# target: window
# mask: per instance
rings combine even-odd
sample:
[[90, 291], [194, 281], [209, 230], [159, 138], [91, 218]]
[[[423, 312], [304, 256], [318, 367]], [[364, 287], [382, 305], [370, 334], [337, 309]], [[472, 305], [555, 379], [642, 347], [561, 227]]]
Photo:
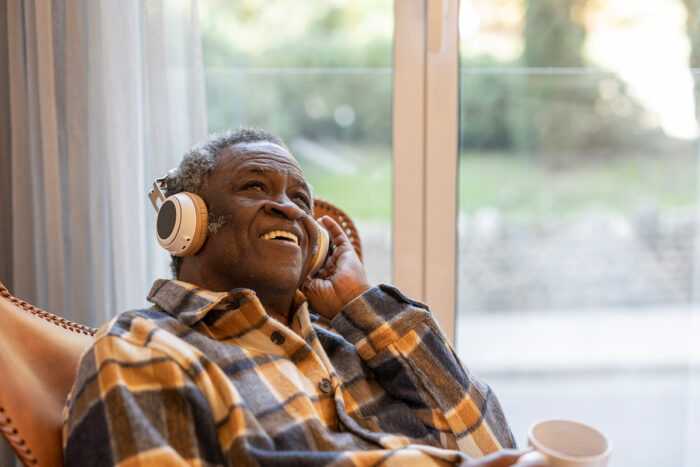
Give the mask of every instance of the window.
[[610, 435], [614, 448], [611, 465], [695, 465], [699, 458], [692, 441], [698, 437], [697, 346], [698, 335], [697, 290], [698, 151], [694, 59], [700, 51], [694, 17], [681, 2], [662, 0], [628, 3], [623, 1], [580, 2], [576, 1], [462, 0], [461, 7], [459, 235], [457, 344], [460, 357], [495, 387], [521, 445], [528, 426], [539, 418], [571, 418], [591, 423]]
[[678, 0], [598, 0], [436, 0], [297, 2], [278, 0], [201, 1], [200, 8], [210, 132], [251, 124], [271, 130], [287, 142], [319, 195], [346, 210], [358, 223], [371, 282], [394, 282], [412, 297], [429, 303], [465, 363], [497, 390], [518, 442], [524, 446], [527, 427], [536, 420], [549, 417], [573, 418], [593, 424], [609, 435], [615, 447], [610, 465], [698, 465], [700, 448], [694, 441], [700, 436], [700, 313], [697, 309], [700, 281], [697, 238], [699, 158], [696, 83], [700, 78], [700, 35], [695, 10]]

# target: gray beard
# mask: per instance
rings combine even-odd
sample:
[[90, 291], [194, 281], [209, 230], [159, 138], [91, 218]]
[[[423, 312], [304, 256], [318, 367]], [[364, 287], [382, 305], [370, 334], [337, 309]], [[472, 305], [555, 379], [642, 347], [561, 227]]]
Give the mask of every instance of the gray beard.
[[208, 220], [207, 235], [213, 235], [219, 232], [219, 230], [225, 226], [231, 219], [230, 215], [215, 216], [209, 213]]

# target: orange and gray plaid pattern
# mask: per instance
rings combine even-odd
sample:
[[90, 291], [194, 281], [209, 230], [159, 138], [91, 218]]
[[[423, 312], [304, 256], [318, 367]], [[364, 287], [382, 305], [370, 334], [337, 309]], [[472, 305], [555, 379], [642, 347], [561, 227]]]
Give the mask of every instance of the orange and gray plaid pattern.
[[297, 293], [295, 311], [288, 327], [269, 317], [253, 291], [242, 289], [219, 293], [203, 290], [185, 282], [158, 280], [147, 298], [156, 305], [150, 309], [132, 311], [119, 315], [99, 330], [95, 341], [82, 358], [76, 382], [66, 403], [62, 430], [66, 465], [290, 465], [455, 465], [505, 447], [514, 447], [514, 441], [494, 393], [463, 367], [425, 305], [410, 300], [393, 287], [381, 285], [358, 297], [329, 322], [309, 310], [303, 294]]

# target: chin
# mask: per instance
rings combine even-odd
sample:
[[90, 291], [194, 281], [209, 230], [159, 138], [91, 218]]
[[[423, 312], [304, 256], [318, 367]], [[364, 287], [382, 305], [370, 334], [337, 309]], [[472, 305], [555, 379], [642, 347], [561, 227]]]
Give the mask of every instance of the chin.
[[303, 278], [300, 271], [298, 270], [289, 271], [289, 270], [280, 269], [273, 274], [270, 274], [258, 281], [262, 287], [267, 287], [270, 289], [281, 291], [288, 291], [292, 292], [299, 288]]

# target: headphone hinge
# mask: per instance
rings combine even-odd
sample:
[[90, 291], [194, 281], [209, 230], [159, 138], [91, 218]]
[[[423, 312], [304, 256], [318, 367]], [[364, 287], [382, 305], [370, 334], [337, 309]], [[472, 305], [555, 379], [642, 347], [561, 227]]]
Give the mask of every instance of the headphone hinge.
[[[161, 189], [167, 189], [167, 174], [166, 176], [156, 179], [153, 184], [153, 189], [150, 190], [148, 196], [157, 214], [160, 210], [160, 207], [165, 200], [165, 197]], [[158, 200], [161, 200], [159, 205]]]

